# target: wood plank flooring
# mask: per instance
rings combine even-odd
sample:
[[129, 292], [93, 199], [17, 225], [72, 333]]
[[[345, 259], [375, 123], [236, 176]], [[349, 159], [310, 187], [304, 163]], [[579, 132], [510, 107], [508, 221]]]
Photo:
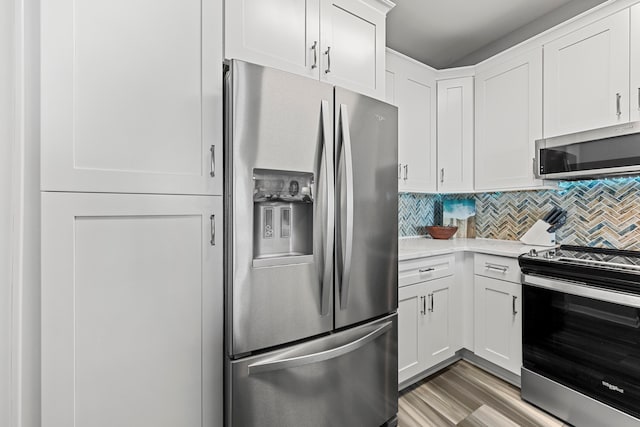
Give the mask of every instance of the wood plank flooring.
[[399, 427], [457, 426], [468, 427], [511, 427], [515, 426], [548, 427], [562, 427], [567, 425], [520, 399], [520, 390], [465, 361], [460, 361], [440, 372], [406, 389], [401, 393], [399, 401]]

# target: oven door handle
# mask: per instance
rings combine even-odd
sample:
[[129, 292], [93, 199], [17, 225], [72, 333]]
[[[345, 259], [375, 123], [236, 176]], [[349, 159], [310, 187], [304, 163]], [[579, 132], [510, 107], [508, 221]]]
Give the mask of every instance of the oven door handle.
[[582, 282], [573, 282], [525, 274], [522, 278], [522, 284], [524, 285], [547, 289], [578, 296], [618, 304], [631, 307], [640, 308], [640, 296], [621, 292], [594, 287]]

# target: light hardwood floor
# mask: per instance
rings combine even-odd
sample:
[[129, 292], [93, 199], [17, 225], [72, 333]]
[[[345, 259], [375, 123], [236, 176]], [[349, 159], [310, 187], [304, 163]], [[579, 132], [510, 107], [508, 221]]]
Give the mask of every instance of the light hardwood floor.
[[399, 427], [426, 427], [431, 426], [442, 427], [449, 426], [478, 427], [482, 426], [493, 427], [531, 426], [540, 427], [561, 427], [566, 425], [544, 412], [521, 400], [519, 389], [476, 367], [465, 361], [460, 361], [442, 371], [406, 389], [401, 393], [399, 401]]

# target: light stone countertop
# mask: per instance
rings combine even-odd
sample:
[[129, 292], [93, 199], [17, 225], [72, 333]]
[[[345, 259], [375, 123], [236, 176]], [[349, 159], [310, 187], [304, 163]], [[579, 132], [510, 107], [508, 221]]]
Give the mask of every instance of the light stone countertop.
[[404, 261], [412, 259], [428, 257], [445, 254], [466, 251], [496, 255], [515, 258], [531, 249], [542, 251], [552, 249], [549, 247], [527, 245], [517, 241], [506, 240], [486, 239], [481, 238], [473, 239], [462, 238], [446, 240], [439, 240], [426, 237], [407, 237], [399, 239], [399, 245], [398, 249], [399, 261]]

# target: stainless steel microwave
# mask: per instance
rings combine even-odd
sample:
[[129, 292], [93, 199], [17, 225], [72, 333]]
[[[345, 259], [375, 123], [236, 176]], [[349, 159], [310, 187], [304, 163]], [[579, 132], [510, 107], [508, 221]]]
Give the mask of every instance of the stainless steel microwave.
[[640, 121], [592, 130], [537, 140], [536, 145], [536, 174], [538, 178], [553, 180], [572, 180], [629, 175], [640, 175]]

